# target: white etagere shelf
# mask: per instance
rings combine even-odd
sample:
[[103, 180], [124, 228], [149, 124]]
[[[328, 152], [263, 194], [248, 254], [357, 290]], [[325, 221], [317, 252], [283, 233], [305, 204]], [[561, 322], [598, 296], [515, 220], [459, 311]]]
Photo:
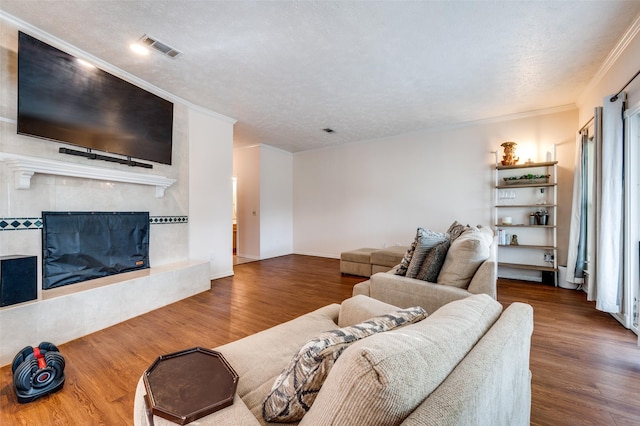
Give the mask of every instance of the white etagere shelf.
[[[496, 152], [494, 172], [494, 203], [493, 214], [495, 230], [499, 238], [498, 268], [505, 268], [546, 272], [552, 272], [554, 276], [554, 284], [558, 285], [557, 276], [557, 161], [551, 161], [510, 165], [502, 165]], [[503, 177], [513, 177], [525, 174], [550, 174], [548, 181], [536, 181], [533, 183], [507, 184]], [[503, 218], [511, 217], [511, 223], [503, 223]], [[540, 213], [541, 218], [537, 219], [532, 213]], [[512, 241], [513, 235], [517, 235], [517, 241]], [[509, 234], [509, 238], [503, 238], [504, 234]], [[546, 212], [546, 224], [543, 218]]]

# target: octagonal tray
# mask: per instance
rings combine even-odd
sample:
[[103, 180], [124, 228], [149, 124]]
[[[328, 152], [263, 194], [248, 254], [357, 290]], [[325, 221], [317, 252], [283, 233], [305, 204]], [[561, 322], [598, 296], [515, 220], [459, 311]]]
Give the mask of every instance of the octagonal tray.
[[239, 377], [220, 352], [198, 347], [160, 356], [143, 374], [143, 380], [146, 391], [145, 398], [150, 415], [156, 415], [182, 425], [186, 424], [226, 407], [232, 405]]

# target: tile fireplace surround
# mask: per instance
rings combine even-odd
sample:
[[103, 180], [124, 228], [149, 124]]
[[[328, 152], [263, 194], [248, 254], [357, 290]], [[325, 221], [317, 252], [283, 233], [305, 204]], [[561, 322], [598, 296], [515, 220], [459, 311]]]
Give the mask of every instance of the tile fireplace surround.
[[[185, 260], [188, 256], [186, 233], [188, 222], [186, 179], [177, 179], [180, 168], [159, 167], [161, 173], [167, 171], [175, 176], [168, 178], [146, 171], [141, 172], [89, 165], [26, 155], [0, 152], [1, 177], [8, 196], [0, 202], [0, 240], [7, 254], [38, 255], [38, 295], [36, 300], [0, 308], [0, 327], [2, 331], [2, 344], [0, 348], [0, 365], [8, 365], [22, 348], [48, 341], [58, 345], [83, 336], [209, 289], [210, 285], [210, 262]], [[152, 226], [150, 249], [151, 268], [92, 280], [45, 291], [41, 287], [41, 210], [98, 211], [135, 210], [157, 212], [149, 218]], [[176, 149], [178, 165], [184, 162]]]
[[11, 363], [16, 353], [26, 346], [36, 345], [43, 341], [48, 341], [58, 345], [94, 332], [206, 290], [210, 289], [209, 262], [184, 261], [143, 270], [110, 276], [44, 291], [38, 300], [23, 303], [6, 307], [0, 309], [0, 322], [2, 329], [2, 345], [0, 345], [0, 367]]

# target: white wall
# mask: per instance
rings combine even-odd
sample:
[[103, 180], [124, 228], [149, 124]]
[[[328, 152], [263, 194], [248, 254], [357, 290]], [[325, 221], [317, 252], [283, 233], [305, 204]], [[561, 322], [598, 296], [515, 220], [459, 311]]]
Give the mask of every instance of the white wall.
[[293, 154], [265, 145], [260, 145], [260, 152], [260, 258], [264, 259], [293, 253], [293, 210], [292, 206], [293, 200], [293, 184], [292, 180], [293, 174]]
[[292, 167], [293, 161], [293, 154], [265, 145], [234, 149], [234, 174], [237, 178], [237, 206], [238, 256], [256, 259], [264, 259], [293, 253]]
[[190, 108], [189, 115], [189, 258], [193, 260], [204, 260], [210, 262], [211, 279], [233, 275], [232, 258], [232, 201], [233, 195], [232, 190], [233, 124], [227, 120], [222, 120], [213, 115]]
[[[414, 237], [416, 228], [420, 226], [444, 232], [454, 220], [471, 224], [490, 224], [492, 215], [494, 151], [502, 153], [501, 142], [516, 141], [523, 161], [530, 157], [535, 161], [543, 161], [551, 145], [558, 144], [562, 155], [558, 156], [561, 169], [573, 170], [573, 147], [577, 125], [577, 111], [572, 109], [544, 114], [478, 123], [457, 128], [413, 133], [326, 149], [296, 153], [293, 162], [293, 229], [295, 253], [332, 257], [339, 257], [340, 252], [359, 247], [383, 247], [397, 244], [408, 245]], [[572, 180], [564, 176], [559, 200], [567, 216], [566, 203], [570, 204]], [[558, 235], [568, 235], [568, 220], [563, 227]], [[566, 242], [560, 249], [566, 257]]]

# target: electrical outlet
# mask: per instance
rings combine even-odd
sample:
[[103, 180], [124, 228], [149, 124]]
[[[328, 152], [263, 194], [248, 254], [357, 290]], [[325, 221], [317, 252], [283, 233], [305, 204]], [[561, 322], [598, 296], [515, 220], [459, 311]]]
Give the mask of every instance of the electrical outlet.
[[544, 253], [544, 261], [549, 263], [553, 262], [554, 258], [554, 257], [552, 253]]

